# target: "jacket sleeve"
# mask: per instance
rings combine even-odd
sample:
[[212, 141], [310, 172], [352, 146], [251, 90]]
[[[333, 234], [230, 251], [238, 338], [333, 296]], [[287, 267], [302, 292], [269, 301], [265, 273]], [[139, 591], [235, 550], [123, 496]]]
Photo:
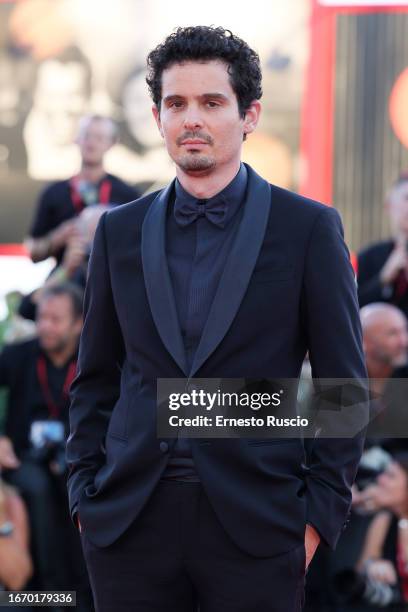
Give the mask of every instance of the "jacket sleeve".
[[360, 425], [367, 425], [368, 407], [365, 385], [367, 376], [362, 346], [362, 336], [354, 273], [350, 262], [349, 253], [343, 239], [343, 230], [339, 214], [333, 209], [328, 207], [319, 213], [313, 227], [306, 255], [303, 291], [303, 304], [309, 354], [315, 386], [327, 379], [353, 379], [357, 386], [361, 385], [358, 397], [361, 403], [352, 407], [353, 415], [357, 415], [358, 429], [356, 435], [346, 437], [343, 430], [342, 437], [320, 435], [304, 440], [308, 462], [306, 476], [307, 521], [317, 529], [324, 542], [334, 549], [348, 516], [351, 503], [351, 489], [364, 445], [365, 431]]
[[96, 231], [89, 266], [84, 302], [84, 324], [80, 341], [77, 374], [71, 386], [70, 429], [66, 450], [66, 457], [69, 469], [68, 488], [71, 516], [75, 514], [80, 494], [86, 485], [93, 482], [94, 476], [104, 462], [104, 447], [105, 435], [113, 408], [119, 396], [121, 372], [124, 356], [124, 343], [114, 304], [111, 286], [105, 233], [107, 212], [101, 218]]

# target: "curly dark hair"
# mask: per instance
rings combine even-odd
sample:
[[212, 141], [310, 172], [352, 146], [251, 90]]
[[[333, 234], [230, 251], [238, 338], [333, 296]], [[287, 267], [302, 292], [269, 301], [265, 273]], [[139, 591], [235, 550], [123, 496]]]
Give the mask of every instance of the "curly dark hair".
[[231, 85], [237, 97], [239, 112], [243, 116], [253, 100], [261, 98], [262, 94], [261, 80], [262, 76], [258, 54], [245, 42], [230, 31], [221, 27], [199, 26], [179, 28], [148, 54], [147, 61], [148, 72], [146, 80], [152, 100], [160, 111], [161, 93], [161, 81], [163, 71], [174, 64], [192, 61], [203, 62], [214, 60], [224, 61], [228, 66]]

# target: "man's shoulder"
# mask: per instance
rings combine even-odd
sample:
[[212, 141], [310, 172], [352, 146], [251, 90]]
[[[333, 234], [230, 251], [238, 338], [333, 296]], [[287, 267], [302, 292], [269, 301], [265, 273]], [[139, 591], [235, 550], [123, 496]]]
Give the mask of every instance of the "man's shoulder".
[[271, 195], [271, 213], [284, 218], [287, 222], [302, 226], [304, 230], [311, 229], [317, 221], [324, 218], [327, 222], [337, 221], [341, 221], [338, 211], [330, 205], [317, 201], [276, 185], [270, 183]]
[[62, 194], [64, 194], [69, 191], [69, 187], [70, 179], [55, 181], [46, 185], [42, 190], [40, 194], [40, 199], [45, 200], [53, 200], [57, 198], [60, 198]]
[[17, 365], [17, 362], [26, 358], [31, 359], [33, 355], [37, 353], [39, 347], [38, 338], [33, 338], [21, 340], [4, 345], [2, 349], [2, 357], [10, 363], [15, 362]]
[[[287, 217], [292, 214], [297, 216], [300, 215], [304, 217], [315, 218], [325, 211], [332, 210], [335, 212], [327, 215], [339, 216], [336, 210], [327, 204], [319, 202], [310, 198], [303, 196], [298, 193], [272, 183], [268, 183], [270, 189], [271, 201], [271, 213], [282, 213]], [[245, 163], [249, 176], [249, 186], [251, 186], [251, 182], [268, 182], [249, 165]]]
[[111, 184], [113, 189], [125, 197], [130, 197], [132, 201], [140, 196], [140, 190], [136, 187], [126, 182], [118, 176], [108, 173], [105, 173]]
[[298, 193], [274, 184], [270, 184], [272, 200], [275, 200], [283, 203], [283, 204], [307, 210], [308, 213], [313, 212], [318, 213], [323, 210], [328, 208], [328, 205], [304, 196]]
[[105, 178], [109, 179], [109, 180], [111, 183], [116, 185], [130, 187], [129, 183], [126, 182], [118, 176], [110, 173], [106, 172]]
[[393, 240], [389, 239], [387, 240], [379, 241], [370, 244], [362, 248], [358, 255], [359, 259], [369, 259], [375, 257], [387, 257], [391, 252], [393, 248], [394, 244]]

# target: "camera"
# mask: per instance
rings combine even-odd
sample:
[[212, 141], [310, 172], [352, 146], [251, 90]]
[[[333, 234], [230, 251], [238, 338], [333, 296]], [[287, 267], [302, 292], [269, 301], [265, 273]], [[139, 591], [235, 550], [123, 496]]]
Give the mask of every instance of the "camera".
[[379, 607], [387, 607], [401, 602], [402, 600], [398, 587], [373, 580], [365, 574], [362, 574], [350, 568], [342, 571], [335, 575], [333, 580], [333, 584], [337, 599], [341, 604], [364, 603]]
[[364, 451], [359, 464], [355, 482], [360, 491], [364, 489], [371, 484], [375, 483], [377, 478], [388, 466], [392, 461], [392, 456], [379, 446], [372, 446], [372, 447]]
[[35, 460], [42, 463], [53, 463], [53, 473], [60, 475], [64, 474], [66, 470], [65, 449], [65, 428], [62, 422], [55, 420], [45, 420], [43, 421], [35, 421], [31, 424], [30, 435], [31, 448], [30, 453]]

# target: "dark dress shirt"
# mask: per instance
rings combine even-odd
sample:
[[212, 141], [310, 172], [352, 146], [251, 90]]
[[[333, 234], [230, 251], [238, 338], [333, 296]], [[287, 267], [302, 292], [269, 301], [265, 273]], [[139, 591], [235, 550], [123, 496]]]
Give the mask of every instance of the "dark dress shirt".
[[[208, 200], [199, 200], [185, 191], [177, 179], [175, 186], [175, 193], [168, 211], [166, 233], [166, 252], [170, 276], [172, 282], [179, 322], [189, 367], [191, 367], [220, 280], [240, 221], [247, 185], [247, 171], [242, 163], [239, 171], [233, 180], [220, 192]], [[163, 475], [164, 479], [200, 481], [194, 467], [189, 438], [179, 438]], [[204, 207], [226, 206], [223, 227], [216, 225], [201, 213], [195, 220], [185, 225], [180, 225], [176, 218], [175, 213], [187, 205], [191, 209], [196, 206], [198, 211], [203, 211]]]

